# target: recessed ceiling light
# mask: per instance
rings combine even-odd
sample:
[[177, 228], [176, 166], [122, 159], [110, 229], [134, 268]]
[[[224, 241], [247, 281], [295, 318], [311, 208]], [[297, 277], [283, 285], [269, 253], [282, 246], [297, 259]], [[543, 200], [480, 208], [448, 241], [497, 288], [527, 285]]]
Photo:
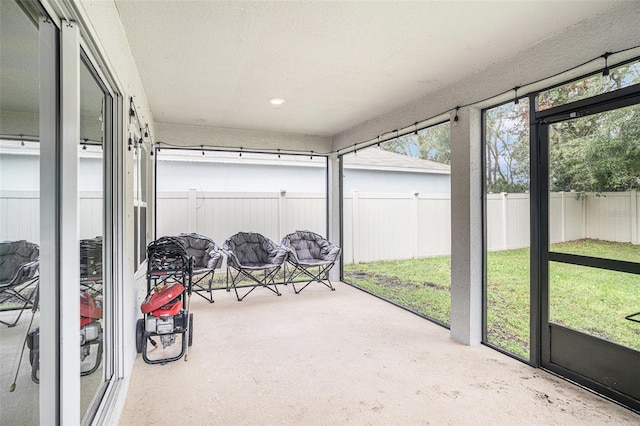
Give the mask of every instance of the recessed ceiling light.
[[273, 98], [269, 100], [272, 105], [282, 105], [285, 101], [285, 99], [281, 98]]

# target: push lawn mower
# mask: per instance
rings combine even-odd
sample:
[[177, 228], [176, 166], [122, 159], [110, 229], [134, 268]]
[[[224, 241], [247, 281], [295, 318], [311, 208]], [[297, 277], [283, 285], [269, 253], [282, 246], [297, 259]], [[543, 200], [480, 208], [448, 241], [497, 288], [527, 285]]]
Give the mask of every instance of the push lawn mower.
[[[149, 364], [164, 363], [178, 360], [184, 355], [187, 361], [187, 348], [192, 345], [193, 331], [193, 315], [189, 313], [189, 305], [192, 288], [192, 281], [193, 259], [187, 256], [185, 247], [180, 238], [174, 237], [163, 237], [149, 244], [147, 251], [148, 256], [147, 279], [147, 296], [141, 306], [144, 318], [138, 320], [136, 330], [136, 346], [138, 353], [142, 353], [144, 361]], [[156, 359], [149, 359], [148, 342], [156, 349], [158, 344], [154, 337], [158, 337], [164, 349], [174, 344], [179, 334], [181, 338], [181, 350], [179, 354]]]

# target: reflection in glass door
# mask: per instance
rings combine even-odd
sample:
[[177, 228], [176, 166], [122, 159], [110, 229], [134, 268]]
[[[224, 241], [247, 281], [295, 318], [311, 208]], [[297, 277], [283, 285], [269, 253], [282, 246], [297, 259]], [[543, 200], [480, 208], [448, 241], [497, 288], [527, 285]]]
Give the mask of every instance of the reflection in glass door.
[[[40, 246], [40, 157], [41, 149], [40, 132], [39, 31], [36, 17], [29, 17], [15, 1], [0, 1], [0, 107], [0, 262], [0, 409], [0, 424], [39, 424], [39, 381], [40, 374], [34, 336], [39, 332], [40, 314], [38, 301]], [[42, 302], [51, 305], [55, 301], [47, 300]]]
[[105, 299], [111, 296], [109, 292], [110, 286], [105, 282], [107, 263], [104, 255], [106, 251], [103, 242], [105, 238], [105, 169], [104, 165], [105, 133], [106, 112], [110, 99], [99, 83], [87, 60], [82, 58], [80, 74], [80, 140], [78, 146], [79, 167], [78, 172], [79, 240], [80, 267], [79, 274], [80, 324], [81, 417], [91, 418], [95, 404], [91, 404], [92, 400], [98, 401], [104, 391], [104, 385], [109, 378], [109, 373], [105, 367], [105, 348], [108, 344], [105, 338], [106, 318]]
[[638, 230], [638, 191], [640, 184], [640, 106], [630, 90], [625, 107], [616, 109], [600, 105], [590, 106], [583, 101], [583, 109], [546, 117], [540, 128], [543, 144], [548, 150], [548, 192], [543, 203], [548, 205], [546, 267], [548, 305], [543, 302], [543, 346], [542, 361], [545, 366], [635, 408], [640, 407], [640, 323], [632, 321], [634, 313], [640, 311], [640, 250]]

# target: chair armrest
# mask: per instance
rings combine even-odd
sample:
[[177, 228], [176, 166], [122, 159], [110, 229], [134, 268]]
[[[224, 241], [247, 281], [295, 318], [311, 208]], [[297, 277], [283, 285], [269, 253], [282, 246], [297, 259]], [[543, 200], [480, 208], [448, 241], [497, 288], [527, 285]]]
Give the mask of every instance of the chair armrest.
[[324, 260], [335, 262], [339, 256], [341, 252], [341, 250], [339, 247], [332, 245], [326, 247], [327, 250], [325, 255], [323, 252], [324, 256]]
[[221, 250], [225, 255], [227, 258], [227, 265], [230, 265], [235, 267], [240, 268], [242, 265], [233, 251], [222, 248]]
[[282, 265], [286, 261], [287, 255], [291, 253], [287, 248], [282, 246], [278, 246], [278, 247], [274, 249], [269, 252], [269, 260], [271, 264], [276, 265]]
[[218, 269], [221, 267], [223, 258], [222, 254], [222, 250], [214, 249], [208, 252], [208, 254], [210, 258], [208, 262], [207, 263], [207, 268], [210, 269]]
[[281, 247], [287, 251], [287, 260], [295, 264], [299, 264], [299, 260], [296, 251], [291, 247], [287, 245], [283, 244]]

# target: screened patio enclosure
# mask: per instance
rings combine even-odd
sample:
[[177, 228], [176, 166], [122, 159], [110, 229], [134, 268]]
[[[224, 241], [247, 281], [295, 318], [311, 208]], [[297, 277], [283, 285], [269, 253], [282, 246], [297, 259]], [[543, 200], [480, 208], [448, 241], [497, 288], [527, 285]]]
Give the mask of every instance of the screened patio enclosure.
[[[638, 75], [640, 3], [636, 2], [583, 1], [519, 2], [228, 2], [9, 0], [0, 2], [0, 241], [36, 243], [39, 249], [38, 281], [27, 287], [31, 305], [12, 328], [0, 324], [2, 387], [0, 413], [7, 423], [117, 424], [134, 373], [142, 370], [135, 343], [148, 243], [165, 234], [200, 232], [220, 243], [237, 231], [258, 231], [275, 241], [300, 228], [316, 232], [342, 248], [341, 264], [331, 272], [337, 291], [307, 294], [332, 300], [335, 316], [353, 302], [391, 312], [388, 332], [406, 333], [397, 311], [441, 332], [460, 349], [483, 344], [491, 359], [510, 355], [516, 363], [550, 371], [626, 407], [633, 418], [640, 409], [638, 208], [638, 107], [640, 100]], [[252, 316], [247, 307], [207, 304], [213, 315]], [[0, 299], [0, 320], [10, 323], [19, 314], [14, 300]], [[571, 400], [572, 410], [585, 401], [606, 408], [609, 402], [599, 397]], [[294, 311], [304, 306], [306, 289], [287, 305]], [[371, 410], [370, 423], [382, 423], [384, 410]], [[381, 340], [363, 342], [371, 352], [383, 350]], [[289, 324], [290, 337], [303, 330], [303, 320]], [[395, 386], [388, 375], [380, 381], [382, 392]], [[201, 342], [214, 337], [198, 324]], [[364, 377], [381, 373], [358, 364]], [[199, 363], [190, 361], [173, 368], [193, 369]], [[214, 353], [193, 353], [210, 363]], [[459, 403], [470, 398], [451, 388]], [[248, 351], [248, 372], [256, 355]], [[256, 394], [268, 390], [255, 381]]]

